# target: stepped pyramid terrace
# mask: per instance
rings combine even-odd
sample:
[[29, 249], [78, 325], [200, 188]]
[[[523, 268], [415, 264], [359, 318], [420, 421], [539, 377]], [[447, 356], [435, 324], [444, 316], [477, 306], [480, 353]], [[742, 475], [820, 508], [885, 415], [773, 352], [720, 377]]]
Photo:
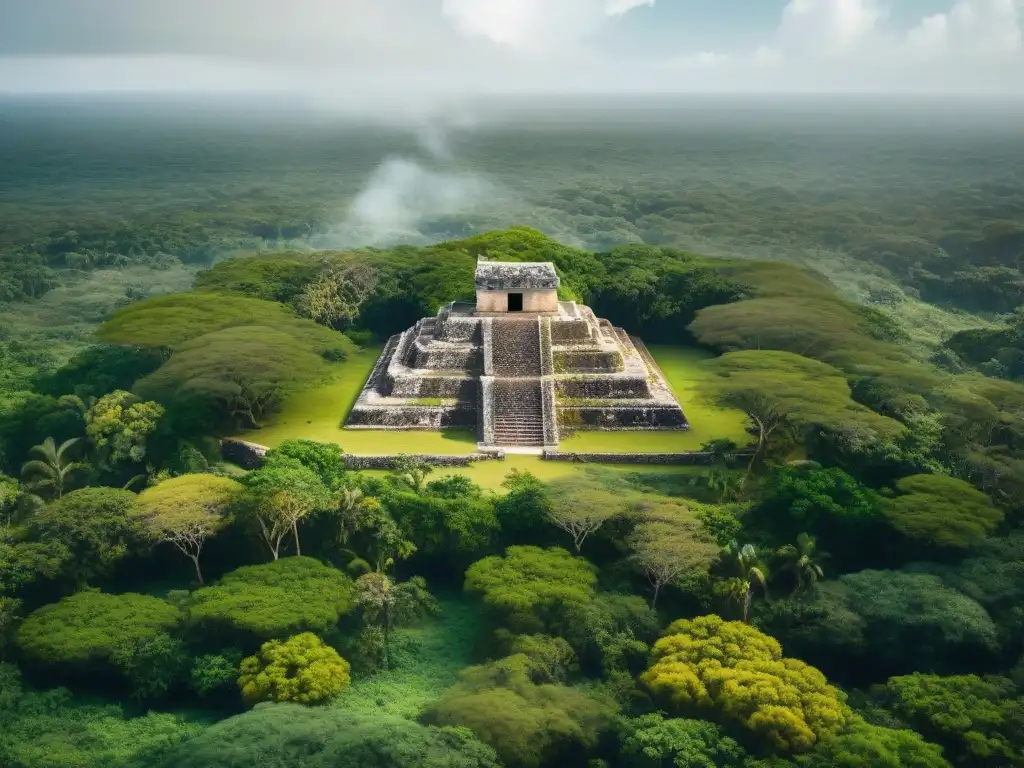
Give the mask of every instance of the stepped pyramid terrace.
[[476, 266], [476, 303], [454, 302], [388, 341], [345, 424], [346, 429], [435, 430], [450, 427], [475, 428], [481, 448], [533, 449], [556, 448], [561, 435], [571, 430], [684, 430], [689, 428], [682, 409], [643, 342], [597, 317], [588, 306], [558, 299], [559, 278], [551, 262], [503, 262], [481, 259]]

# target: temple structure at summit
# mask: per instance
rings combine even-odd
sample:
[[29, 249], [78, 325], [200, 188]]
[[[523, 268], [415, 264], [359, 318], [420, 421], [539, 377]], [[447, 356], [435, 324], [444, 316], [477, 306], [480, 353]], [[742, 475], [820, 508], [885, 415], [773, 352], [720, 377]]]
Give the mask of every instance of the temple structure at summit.
[[558, 298], [559, 278], [551, 262], [504, 262], [481, 259], [476, 266], [476, 303], [454, 302], [389, 340], [344, 426], [349, 429], [434, 430], [451, 427], [475, 428], [481, 448], [536, 449], [557, 447], [561, 435], [574, 430], [688, 430], [687, 419], [655, 361], [641, 341], [596, 316], [588, 307]]

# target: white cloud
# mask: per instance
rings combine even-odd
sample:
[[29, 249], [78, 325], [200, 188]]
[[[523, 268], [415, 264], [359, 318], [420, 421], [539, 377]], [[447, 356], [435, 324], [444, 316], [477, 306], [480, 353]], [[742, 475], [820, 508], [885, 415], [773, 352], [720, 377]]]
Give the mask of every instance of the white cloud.
[[788, 0], [773, 38], [752, 53], [730, 57], [733, 61], [744, 60], [748, 63], [744, 76], [769, 88], [829, 90], [911, 90], [946, 91], [1024, 90], [1024, 0], [952, 0], [948, 11], [923, 17], [908, 29], [896, 28], [881, 0]]
[[641, 6], [653, 7], [656, 0], [606, 0], [605, 5], [606, 14], [610, 16], [621, 15]]
[[927, 56], [944, 56], [960, 54], [988, 56], [1011, 56], [1022, 53], [1022, 27], [1024, 23], [1024, 4], [1015, 0], [960, 0], [947, 12], [926, 17], [908, 33], [906, 41], [909, 48], [914, 53]]
[[550, 51], [561, 45], [570, 46], [586, 38], [610, 18], [620, 16], [638, 7], [654, 5], [655, 0], [443, 0], [442, 12], [464, 35], [482, 37], [522, 52]]
[[[1024, 0], [940, 0], [946, 8], [902, 27], [886, 11], [903, 0], [787, 0], [775, 24], [766, 26], [755, 44], [728, 44], [731, 21], [723, 10], [719, 17], [723, 43], [712, 49], [707, 42], [666, 55], [645, 50], [643, 37], [630, 46], [596, 44], [595, 33], [613, 33], [620, 18], [657, 0], [289, 0], [177, 0], [172, 4], [121, 0], [0, 0], [0, 91], [131, 89], [294, 89], [313, 95], [327, 106], [415, 117], [442, 100], [457, 100], [470, 93], [714, 90], [1024, 90]], [[630, 35], [643, 35], [646, 24], [630, 25]], [[686, 24], [685, 17], [666, 17], [666, 23]]]
[[791, 0], [784, 8], [777, 34], [780, 45], [789, 50], [812, 52], [819, 55], [833, 56], [845, 54], [854, 50], [875, 33], [879, 24], [887, 15], [885, 8], [876, 0]]

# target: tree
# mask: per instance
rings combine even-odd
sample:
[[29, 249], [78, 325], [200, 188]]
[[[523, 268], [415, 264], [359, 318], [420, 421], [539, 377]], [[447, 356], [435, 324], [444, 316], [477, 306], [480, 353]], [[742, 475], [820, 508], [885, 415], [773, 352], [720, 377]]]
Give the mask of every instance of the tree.
[[826, 670], [829, 674], [849, 684], [860, 686], [916, 670], [955, 672], [993, 663], [1000, 652], [999, 631], [980, 603], [943, 584], [941, 577], [927, 573], [867, 570], [819, 583], [799, 600], [783, 602], [778, 613], [766, 610], [757, 623], [774, 634], [791, 652]]
[[545, 510], [549, 521], [572, 538], [575, 549], [579, 552], [585, 539], [600, 528], [608, 520], [623, 513], [626, 507], [626, 502], [621, 495], [598, 481], [589, 479], [552, 482], [548, 494], [548, 503]]
[[93, 766], [124, 768], [129, 765], [150, 766], [162, 754], [201, 732], [204, 725], [183, 715], [151, 712], [141, 716], [132, 716], [119, 705], [101, 700], [75, 697], [65, 688], [37, 691], [22, 685], [17, 668], [12, 665], [0, 665], [0, 764], [8, 768], [67, 768]]
[[327, 266], [305, 289], [299, 297], [297, 304], [300, 313], [323, 325], [341, 330], [350, 326], [358, 316], [364, 303], [375, 290], [378, 276], [371, 266], [363, 262], [356, 261]]
[[57, 446], [53, 438], [48, 436], [43, 443], [30, 449], [29, 454], [38, 457], [22, 465], [21, 473], [31, 489], [48, 489], [56, 499], [61, 498], [74, 474], [86, 469], [88, 465], [82, 462], [72, 460], [70, 454], [82, 438], [71, 438]]
[[742, 727], [780, 752], [791, 753], [805, 752], [821, 740], [840, 732], [849, 715], [843, 695], [828, 683], [820, 671], [795, 659], [783, 658], [779, 642], [744, 623], [726, 621], [715, 615], [673, 622], [655, 645], [652, 654], [653, 664], [640, 678], [657, 699], [682, 715], [709, 716], [723, 723]]
[[424, 719], [431, 724], [466, 727], [494, 749], [503, 763], [511, 768], [534, 768], [541, 765], [555, 765], [579, 761], [579, 756], [596, 746], [599, 734], [610, 722], [615, 708], [611, 702], [568, 686], [533, 683], [530, 674], [533, 665], [527, 656], [518, 654], [491, 663], [462, 670], [460, 682], [424, 713]]
[[438, 557], [453, 567], [464, 568], [465, 564], [481, 553], [493, 551], [492, 544], [499, 534], [500, 526], [495, 514], [493, 498], [484, 495], [478, 486], [464, 488], [458, 493], [446, 493], [447, 480], [430, 483], [420, 492], [390, 492], [381, 498], [387, 509], [400, 527], [404, 536], [424, 555]]
[[804, 532], [812, 535], [833, 555], [839, 570], [851, 570], [878, 563], [888, 555], [888, 548], [879, 544], [887, 538], [888, 529], [879, 495], [839, 468], [818, 469], [795, 467], [785, 467], [772, 474], [765, 484], [765, 498], [750, 512], [748, 525], [772, 541], [780, 543], [792, 540]]
[[1004, 519], [1002, 511], [993, 506], [989, 497], [962, 480], [938, 475], [915, 475], [901, 479], [896, 483], [897, 497], [885, 501], [884, 508], [885, 514], [891, 525], [911, 542], [921, 547], [928, 553], [944, 549], [963, 550], [992, 533]]
[[239, 675], [239, 669], [242, 659], [242, 654], [234, 649], [226, 649], [218, 653], [205, 654], [194, 659], [190, 672], [190, 687], [201, 697], [206, 697], [225, 692], [230, 689], [233, 694], [237, 696], [237, 682]]
[[220, 294], [235, 294], [293, 305], [298, 299], [305, 287], [316, 277], [322, 266], [318, 254], [290, 251], [272, 251], [222, 260], [197, 274], [195, 284], [196, 290]]
[[755, 546], [751, 544], [740, 545], [734, 539], [721, 551], [721, 557], [727, 567], [733, 574], [725, 583], [725, 594], [742, 605], [743, 623], [749, 623], [749, 616], [756, 583], [768, 599], [768, 570]]
[[279, 558], [282, 542], [289, 533], [293, 535], [296, 547], [296, 554], [301, 556], [298, 523], [315, 512], [328, 509], [331, 505], [330, 493], [317, 474], [294, 459], [278, 459], [268, 465], [247, 474], [243, 480], [247, 493], [244, 499], [244, 507], [257, 524], [263, 538], [275, 560]]
[[428, 615], [437, 615], [440, 611], [440, 605], [427, 589], [425, 580], [420, 577], [414, 577], [407, 582], [396, 584], [385, 574], [379, 571], [362, 575], [355, 582], [355, 601], [365, 625], [373, 630], [379, 630], [381, 641], [375, 660], [375, 666], [382, 669], [388, 669], [388, 646], [390, 631], [397, 624], [411, 622]]
[[406, 455], [400, 455], [394, 460], [392, 475], [399, 483], [406, 485], [417, 493], [422, 491], [428, 475], [433, 471], [433, 467], [422, 460]]
[[786, 545], [777, 550], [776, 556], [783, 560], [784, 564], [781, 569], [791, 571], [794, 576], [795, 583], [792, 595], [796, 595], [815, 585], [819, 579], [824, 578], [824, 573], [822, 568], [815, 558], [816, 542], [814, 538], [805, 533], [800, 533], [795, 545]]
[[943, 756], [943, 749], [937, 745], [927, 742], [915, 731], [883, 727], [869, 724], [856, 715], [847, 730], [839, 735], [824, 739], [812, 752], [797, 757], [797, 765], [803, 768], [950, 768], [950, 764]]
[[21, 495], [21, 488], [16, 480], [0, 473], [0, 528], [9, 528], [19, 521], [16, 509], [18, 500]]
[[154, 541], [170, 543], [193, 562], [200, 585], [204, 584], [199, 559], [204, 543], [225, 526], [229, 507], [242, 486], [234, 480], [207, 474], [189, 474], [164, 481], [142, 492], [138, 498], [138, 505], [143, 518], [143, 526]]
[[659, 636], [660, 622], [658, 615], [642, 597], [618, 593], [599, 593], [590, 601], [573, 603], [567, 607], [562, 633], [577, 652], [583, 674], [605, 677], [630, 692], [635, 686], [635, 676], [646, 667], [650, 649], [649, 645]]
[[303, 439], [292, 439], [283, 442], [266, 453], [263, 466], [274, 464], [278, 459], [292, 459], [316, 473], [325, 487], [333, 491], [351, 489], [341, 489], [346, 473], [342, 449], [335, 443], [324, 443]]
[[880, 415], [853, 401], [848, 384], [840, 371], [827, 364], [789, 352], [749, 350], [727, 353], [709, 363], [710, 376], [701, 384], [703, 395], [718, 405], [743, 410], [754, 425], [757, 443], [747, 468], [747, 477], [764, 457], [777, 435], [788, 429], [804, 431], [815, 427], [841, 435], [846, 444], [859, 444], [900, 435], [904, 429], [898, 422]]
[[208, 635], [247, 650], [268, 639], [282, 639], [307, 631], [323, 633], [335, 626], [340, 618], [353, 608], [353, 589], [351, 580], [342, 572], [307, 557], [293, 557], [261, 565], [243, 567], [225, 575], [219, 583], [196, 590], [186, 604], [187, 615], [196, 628]]
[[543, 483], [528, 471], [513, 469], [502, 483], [507, 492], [495, 500], [495, 514], [500, 523], [503, 540], [510, 544], [546, 544], [555, 542], [549, 540], [551, 532], [546, 510], [549, 503], [547, 495], [547, 484]]
[[98, 330], [99, 339], [115, 344], [146, 348], [162, 348], [176, 351], [199, 338], [219, 331], [249, 327], [271, 329], [289, 336], [292, 344], [311, 351], [317, 355], [339, 360], [354, 349], [352, 342], [342, 335], [299, 317], [282, 304], [235, 295], [219, 293], [187, 292], [136, 302], [121, 309]]
[[101, 397], [85, 413], [86, 434], [105, 461], [116, 463], [128, 461], [138, 463], [145, 459], [147, 447], [145, 442], [156, 430], [165, 412], [164, 408], [156, 402], [144, 401], [127, 391], [119, 390]]
[[164, 632], [151, 637], [128, 639], [116, 648], [111, 660], [130, 682], [132, 697], [140, 702], [163, 696], [187, 673], [190, 661], [187, 649], [182, 641]]
[[5, 651], [9, 644], [12, 632], [21, 619], [22, 600], [0, 594], [0, 662], [4, 659]]
[[48, 665], [75, 664], [80, 674], [102, 676], [105, 664], [118, 668], [119, 655], [125, 648], [165, 637], [175, 630], [182, 618], [180, 611], [168, 602], [149, 596], [129, 593], [117, 595], [105, 594], [95, 590], [85, 590], [55, 603], [44, 606], [28, 616], [17, 631], [16, 639], [21, 652], [32, 661]]
[[349, 664], [332, 648], [326, 645], [314, 634], [307, 632], [292, 637], [285, 641], [272, 640], [264, 643], [258, 653], [242, 661], [238, 683], [245, 701], [253, 705], [263, 701], [292, 702], [309, 705], [325, 703], [339, 695], [350, 683]]
[[350, 537], [365, 526], [367, 517], [365, 513], [368, 500], [361, 489], [356, 487], [342, 489], [337, 495], [335, 507], [330, 511], [337, 520], [335, 540], [338, 545], [342, 547], [346, 546]]
[[508, 547], [505, 556], [491, 556], [476, 562], [466, 571], [465, 590], [481, 594], [485, 606], [506, 620], [511, 627], [525, 633], [545, 630], [563, 623], [567, 608], [593, 599], [597, 579], [595, 567], [587, 561], [559, 548], [543, 549], [536, 547]]
[[288, 393], [322, 378], [328, 374], [325, 359], [314, 350], [297, 342], [295, 338], [279, 328], [249, 325], [211, 332], [178, 346], [168, 361], [155, 372], [138, 382], [135, 389], [142, 396], [168, 404], [184, 403], [192, 407], [205, 407], [231, 421], [234, 426], [249, 429], [259, 428], [264, 418], [278, 408]]
[[619, 722], [621, 761], [622, 768], [742, 768], [746, 765], [747, 753], [735, 740], [729, 737], [715, 724], [700, 720], [677, 718], [666, 718], [662, 715], [653, 713], [634, 718], [622, 718]]
[[140, 547], [143, 537], [139, 522], [135, 514], [135, 496], [131, 492], [110, 488], [86, 488], [71, 492], [34, 514], [27, 527], [29, 537], [32, 541], [60, 547], [61, 571], [75, 584], [86, 584], [108, 576], [121, 558]]
[[375, 713], [354, 713], [334, 708], [311, 708], [289, 703], [277, 704], [265, 703], [244, 714], [226, 719], [208, 728], [195, 738], [174, 748], [160, 761], [135, 763], [135, 768], [269, 768], [301, 765], [305, 768], [501, 768], [493, 750], [483, 744], [464, 728], [433, 728], [404, 718]]
[[967, 675], [948, 677], [926, 674], [892, 677], [885, 685], [874, 689], [875, 696], [898, 717], [920, 733], [944, 747], [951, 761], [957, 766], [1004, 766], [1017, 768], [1024, 765], [1024, 698], [1011, 680], [1003, 677]]
[[702, 571], [706, 573], [718, 552], [718, 548], [703, 531], [700, 523], [684, 505], [667, 502], [656, 504], [647, 504], [642, 508], [643, 520], [635, 527], [628, 540], [635, 561], [646, 575], [653, 590], [651, 606], [655, 608], [661, 588], [688, 573]]

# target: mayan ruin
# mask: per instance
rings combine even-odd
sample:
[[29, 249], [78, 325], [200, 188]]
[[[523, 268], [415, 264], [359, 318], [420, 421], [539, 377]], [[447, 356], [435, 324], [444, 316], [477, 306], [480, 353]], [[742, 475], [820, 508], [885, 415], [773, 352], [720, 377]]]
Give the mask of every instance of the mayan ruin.
[[551, 262], [502, 262], [480, 259], [475, 272], [476, 303], [454, 302], [389, 340], [347, 420], [346, 429], [435, 430], [451, 427], [474, 428], [482, 449], [538, 450], [557, 447], [561, 436], [575, 430], [686, 430], [689, 423], [657, 364], [641, 340], [595, 315], [588, 306], [558, 299], [559, 278]]

